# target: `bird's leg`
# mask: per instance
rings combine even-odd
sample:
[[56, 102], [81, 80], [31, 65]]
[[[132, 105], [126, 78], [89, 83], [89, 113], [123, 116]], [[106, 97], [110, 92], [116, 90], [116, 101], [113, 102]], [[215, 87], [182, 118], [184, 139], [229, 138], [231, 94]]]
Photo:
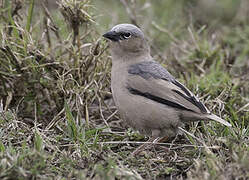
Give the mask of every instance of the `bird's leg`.
[[[161, 137], [158, 141], [158, 143], [162, 143], [168, 140], [170, 138], [167, 136], [163, 137]], [[160, 148], [164, 149], [165, 151], [169, 151], [169, 148], [168, 148], [164, 146], [160, 146]]]
[[160, 143], [164, 142], [168, 140], [168, 136], [164, 136], [166, 137], [162, 137], [157, 141]]
[[152, 146], [153, 144], [158, 142], [161, 138], [155, 137], [151, 137], [146, 143], [140, 146], [133, 151], [131, 155], [134, 156], [138, 155], [140, 152], [147, 148]]

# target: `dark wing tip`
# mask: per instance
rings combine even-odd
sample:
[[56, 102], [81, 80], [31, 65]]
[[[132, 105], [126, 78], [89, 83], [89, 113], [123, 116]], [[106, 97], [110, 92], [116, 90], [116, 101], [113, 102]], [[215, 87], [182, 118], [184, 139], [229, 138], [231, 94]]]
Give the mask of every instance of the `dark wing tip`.
[[180, 88], [185, 94], [181, 93], [180, 91], [174, 90], [173, 91], [184, 98], [185, 99], [192, 103], [193, 104], [200, 109], [202, 113], [205, 113], [210, 114], [210, 112], [201, 101], [192, 94], [190, 90], [189, 90], [183, 85], [179, 82], [175, 80], [176, 81], [171, 82]]

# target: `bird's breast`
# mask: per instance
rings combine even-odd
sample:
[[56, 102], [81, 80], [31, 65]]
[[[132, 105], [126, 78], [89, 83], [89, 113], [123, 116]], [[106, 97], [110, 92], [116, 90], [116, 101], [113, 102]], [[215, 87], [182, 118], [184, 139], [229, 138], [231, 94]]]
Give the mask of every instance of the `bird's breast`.
[[114, 66], [112, 67], [111, 78], [111, 88], [115, 104], [119, 107], [119, 101], [125, 97], [126, 96], [127, 96], [128, 91], [126, 87], [126, 83], [128, 74], [127, 68], [125, 67]]

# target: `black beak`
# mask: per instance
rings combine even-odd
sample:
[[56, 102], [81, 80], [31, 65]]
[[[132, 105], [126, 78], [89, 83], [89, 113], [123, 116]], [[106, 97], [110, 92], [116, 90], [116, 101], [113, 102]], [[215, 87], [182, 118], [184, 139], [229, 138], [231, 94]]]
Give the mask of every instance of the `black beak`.
[[112, 41], [119, 41], [120, 40], [120, 36], [115, 32], [114, 31], [110, 31], [108, 32], [104, 34], [103, 33], [103, 37], [104, 37]]

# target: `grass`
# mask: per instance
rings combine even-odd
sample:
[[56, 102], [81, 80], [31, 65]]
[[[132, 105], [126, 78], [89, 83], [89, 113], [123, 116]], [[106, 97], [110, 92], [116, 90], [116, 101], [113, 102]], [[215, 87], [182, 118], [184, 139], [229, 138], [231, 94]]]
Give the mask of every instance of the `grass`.
[[[47, 9], [43, 7], [34, 7], [35, 0], [25, 2], [17, 1], [12, 2], [5, 0], [0, 13], [0, 123], [0, 179], [167, 179], [238, 179], [243, 180], [249, 178], [249, 82], [248, 76], [249, 66], [248, 62], [249, 54], [248, 48], [249, 28], [248, 19], [241, 15], [227, 24], [227, 19], [223, 22], [221, 17], [219, 25], [213, 22], [212, 17], [205, 23], [201, 19], [189, 18], [189, 11], [181, 10], [185, 5], [185, 1], [178, 1], [156, 2], [151, 0], [130, 2], [125, 9], [121, 1], [109, 0], [104, 3], [100, 1], [85, 1], [63, 0], [59, 9]], [[107, 42], [102, 39], [101, 35], [116, 23], [128, 22], [134, 17], [133, 21], [143, 28], [151, 46], [153, 57], [161, 63], [175, 76], [204, 101], [211, 111], [230, 122], [233, 126], [228, 128], [214, 122], [197, 122], [189, 124], [184, 127], [189, 133], [180, 134], [173, 140], [145, 151], [136, 158], [128, 156], [140, 143], [145, 142], [147, 138], [127, 127], [120, 118], [111, 97], [110, 82], [110, 74], [111, 62]], [[41, 13], [37, 15], [37, 9], [42, 9]]]

